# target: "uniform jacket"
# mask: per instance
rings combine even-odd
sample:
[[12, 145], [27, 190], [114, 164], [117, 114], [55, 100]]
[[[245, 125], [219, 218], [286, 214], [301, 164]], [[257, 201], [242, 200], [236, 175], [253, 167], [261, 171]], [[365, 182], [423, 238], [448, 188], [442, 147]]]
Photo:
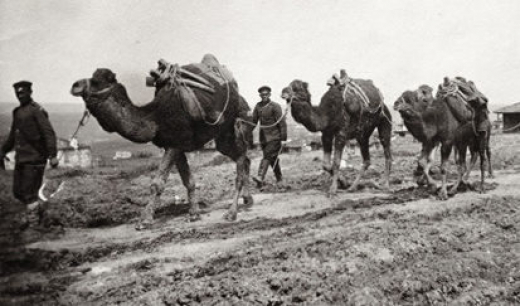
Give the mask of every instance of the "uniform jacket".
[[271, 101], [266, 103], [262, 102], [258, 102], [255, 107], [253, 113], [253, 121], [256, 125], [259, 121], [262, 126], [267, 126], [275, 124], [276, 122], [280, 120], [279, 123], [271, 127], [260, 127], [260, 143], [264, 144], [268, 142], [275, 141], [283, 141], [287, 140], [287, 126], [285, 118], [280, 118], [283, 116], [281, 107], [278, 103]]
[[16, 163], [39, 162], [45, 162], [49, 158], [56, 157], [57, 153], [57, 148], [56, 135], [48, 118], [48, 114], [40, 105], [33, 101], [25, 105], [17, 107], [13, 110], [13, 119], [10, 132], [7, 140], [2, 147], [1, 151], [5, 154], [14, 148], [16, 153]]

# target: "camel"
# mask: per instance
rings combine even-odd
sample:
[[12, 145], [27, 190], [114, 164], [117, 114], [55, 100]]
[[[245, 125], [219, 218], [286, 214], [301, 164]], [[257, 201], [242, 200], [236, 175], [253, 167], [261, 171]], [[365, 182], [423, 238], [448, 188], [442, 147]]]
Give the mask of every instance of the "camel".
[[[399, 112], [405, 125], [412, 136], [422, 143], [422, 147], [419, 164], [423, 176], [432, 190], [437, 190], [436, 184], [430, 175], [430, 169], [432, 162], [431, 154], [434, 148], [440, 144], [441, 148], [441, 166], [442, 184], [439, 193], [439, 198], [445, 201], [448, 197], [447, 182], [447, 163], [453, 146], [455, 145], [457, 150], [458, 178], [457, 182], [450, 190], [450, 195], [455, 193], [466, 169], [465, 162], [465, 156], [468, 146], [473, 155], [476, 149], [476, 144], [485, 143], [480, 141], [474, 131], [472, 121], [472, 112], [465, 102], [461, 101], [454, 95], [438, 95], [433, 99], [433, 89], [427, 85], [421, 85], [417, 90], [404, 92], [394, 103], [394, 109]], [[486, 160], [485, 155], [481, 155], [481, 159]]]
[[[217, 150], [232, 159], [236, 164], [236, 177], [233, 201], [224, 217], [227, 221], [237, 220], [238, 200], [241, 194], [247, 207], [254, 203], [249, 188], [250, 160], [247, 155], [248, 140], [252, 131], [239, 123], [237, 118], [247, 118], [246, 114], [250, 109], [244, 98], [239, 95], [237, 86], [222, 84], [202, 73], [193, 64], [177, 69], [196, 78], [194, 79], [175, 77], [176, 81], [163, 86], [157, 86], [156, 94], [152, 102], [140, 107], [135, 105], [128, 96], [125, 87], [116, 80], [116, 76], [111, 70], [104, 68], [96, 70], [91, 78], [80, 80], [72, 85], [71, 94], [83, 98], [87, 109], [97, 120], [103, 129], [108, 132], [115, 132], [132, 142], [141, 143], [151, 142], [165, 150], [158, 171], [151, 185], [151, 198], [142, 212], [141, 219], [135, 229], [145, 229], [152, 224], [155, 210], [160, 202], [160, 197], [163, 191], [171, 169], [175, 163], [187, 192], [190, 209], [190, 220], [195, 221], [200, 219], [199, 198], [196, 191], [196, 186], [185, 153], [200, 149], [211, 140], [215, 140]], [[194, 118], [186, 107], [182, 90], [187, 90], [198, 99], [201, 113], [206, 115], [205, 119]], [[186, 84], [195, 85], [189, 89]], [[197, 76], [203, 83], [197, 81]]]
[[[467, 182], [478, 157], [480, 156], [480, 168], [481, 172], [480, 191], [482, 194], [484, 191], [486, 164], [490, 179], [493, 177], [493, 172], [491, 162], [490, 139], [492, 126], [488, 116], [489, 112], [487, 106], [487, 100], [479, 99], [474, 99], [468, 102], [473, 110], [473, 116], [472, 121], [464, 125], [456, 134], [456, 160], [457, 164], [461, 169], [459, 168], [457, 181], [450, 191], [450, 194], [454, 194], [461, 182]], [[468, 147], [471, 154], [471, 160], [468, 169], [466, 166], [466, 151]]]
[[[357, 190], [360, 181], [366, 170], [370, 165], [370, 156], [369, 149], [370, 137], [377, 127], [380, 141], [384, 149], [385, 161], [385, 189], [390, 190], [389, 179], [392, 160], [391, 147], [392, 125], [390, 112], [384, 103], [381, 94], [371, 80], [353, 79], [348, 78], [342, 69], [342, 78], [334, 78], [332, 82], [329, 82], [330, 88], [322, 97], [319, 106], [313, 106], [311, 102], [311, 95], [308, 88], [308, 83], [298, 80], [294, 80], [282, 92], [282, 96], [290, 105], [292, 115], [296, 121], [306, 127], [310, 132], [321, 132], [324, 157], [323, 162], [323, 169], [330, 173], [332, 178], [331, 184], [328, 192], [331, 197], [336, 195], [338, 186], [339, 170], [342, 154], [347, 141], [355, 138], [359, 145], [363, 159], [363, 163], [354, 181], [348, 189], [349, 192]], [[331, 165], [331, 156], [334, 147], [334, 158]], [[351, 90], [351, 86], [356, 86], [355, 90]]]

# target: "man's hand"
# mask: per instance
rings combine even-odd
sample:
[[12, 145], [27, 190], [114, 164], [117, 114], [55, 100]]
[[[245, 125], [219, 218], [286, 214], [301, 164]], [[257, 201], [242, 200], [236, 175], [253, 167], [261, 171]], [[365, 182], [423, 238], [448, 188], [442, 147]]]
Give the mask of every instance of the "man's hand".
[[57, 157], [54, 157], [50, 159], [50, 164], [52, 168], [56, 168], [59, 164], [59, 161]]

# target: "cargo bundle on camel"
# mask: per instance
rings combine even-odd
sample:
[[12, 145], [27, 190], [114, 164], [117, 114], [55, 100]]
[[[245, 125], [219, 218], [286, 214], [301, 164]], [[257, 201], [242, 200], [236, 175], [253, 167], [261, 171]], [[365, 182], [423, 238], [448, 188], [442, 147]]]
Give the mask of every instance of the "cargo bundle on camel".
[[[143, 106], [135, 106], [128, 96], [125, 87], [117, 82], [116, 75], [108, 69], [97, 69], [91, 78], [80, 80], [74, 83], [71, 90], [72, 95], [82, 97], [87, 108], [98, 121], [102, 128], [108, 132], [116, 132], [125, 138], [138, 143], [151, 142], [165, 150], [158, 172], [151, 185], [151, 199], [142, 213], [137, 229], [147, 228], [152, 222], [155, 210], [159, 202], [171, 169], [175, 165], [187, 190], [191, 221], [200, 219], [199, 199], [185, 153], [203, 148], [205, 144], [211, 140], [215, 140], [217, 150], [235, 161], [237, 166], [236, 183], [232, 204], [224, 217], [228, 220], [235, 220], [237, 216], [239, 196], [243, 197], [245, 205], [253, 205], [253, 199], [249, 192], [249, 179], [250, 161], [247, 156], [248, 140], [252, 138], [252, 130], [248, 127], [237, 123], [238, 117], [248, 121], [247, 114], [250, 109], [244, 98], [240, 96], [236, 82], [223, 72], [216, 77], [218, 71], [228, 71], [212, 62], [212, 67], [208, 62], [183, 66], [172, 65], [161, 59], [158, 69], [151, 72], [152, 78], [148, 79], [148, 83], [156, 87], [155, 97], [151, 102]], [[206, 57], [217, 61], [212, 55]]]

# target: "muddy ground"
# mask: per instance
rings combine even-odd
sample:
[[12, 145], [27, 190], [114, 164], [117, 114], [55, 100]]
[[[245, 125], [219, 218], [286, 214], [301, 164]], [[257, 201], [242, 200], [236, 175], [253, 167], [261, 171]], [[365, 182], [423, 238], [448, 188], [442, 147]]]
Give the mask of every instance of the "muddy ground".
[[[384, 192], [375, 188], [384, 164], [381, 151], [373, 150], [373, 166], [359, 191], [351, 194], [341, 189], [336, 199], [327, 198], [328, 176], [321, 171], [321, 152], [287, 153], [280, 158], [285, 178], [284, 186], [269, 185], [261, 191], [253, 187], [255, 207], [240, 212], [238, 221], [229, 224], [221, 218], [230, 202], [235, 168], [228, 160], [210, 153], [189, 156], [199, 190], [208, 207], [202, 221], [191, 223], [186, 219], [185, 192], [176, 173], [172, 173], [156, 222], [151, 230], [137, 232], [132, 228], [149, 194], [149, 185], [158, 160], [127, 161], [102, 169], [49, 171], [47, 175], [50, 188], [65, 181], [63, 190], [51, 202], [43, 221], [46, 226], [41, 238], [21, 249], [17, 219], [21, 209], [9, 192], [12, 172], [0, 172], [1, 228], [0, 239], [3, 249], [0, 277], [0, 305], [374, 305], [514, 305], [520, 302], [520, 142], [519, 136], [499, 135], [493, 138], [493, 164], [497, 177], [488, 181], [484, 195], [476, 192], [473, 185], [446, 201], [440, 201], [426, 190], [416, 187], [411, 176], [419, 146], [408, 138], [398, 138], [394, 143], [394, 170], [392, 174], [392, 192]], [[359, 156], [351, 156], [341, 173], [351, 182], [360, 162]], [[259, 162], [258, 153], [253, 152], [252, 173], [256, 172]], [[478, 171], [474, 171], [471, 181], [478, 182]], [[273, 174], [268, 173], [268, 182], [274, 181]]]

